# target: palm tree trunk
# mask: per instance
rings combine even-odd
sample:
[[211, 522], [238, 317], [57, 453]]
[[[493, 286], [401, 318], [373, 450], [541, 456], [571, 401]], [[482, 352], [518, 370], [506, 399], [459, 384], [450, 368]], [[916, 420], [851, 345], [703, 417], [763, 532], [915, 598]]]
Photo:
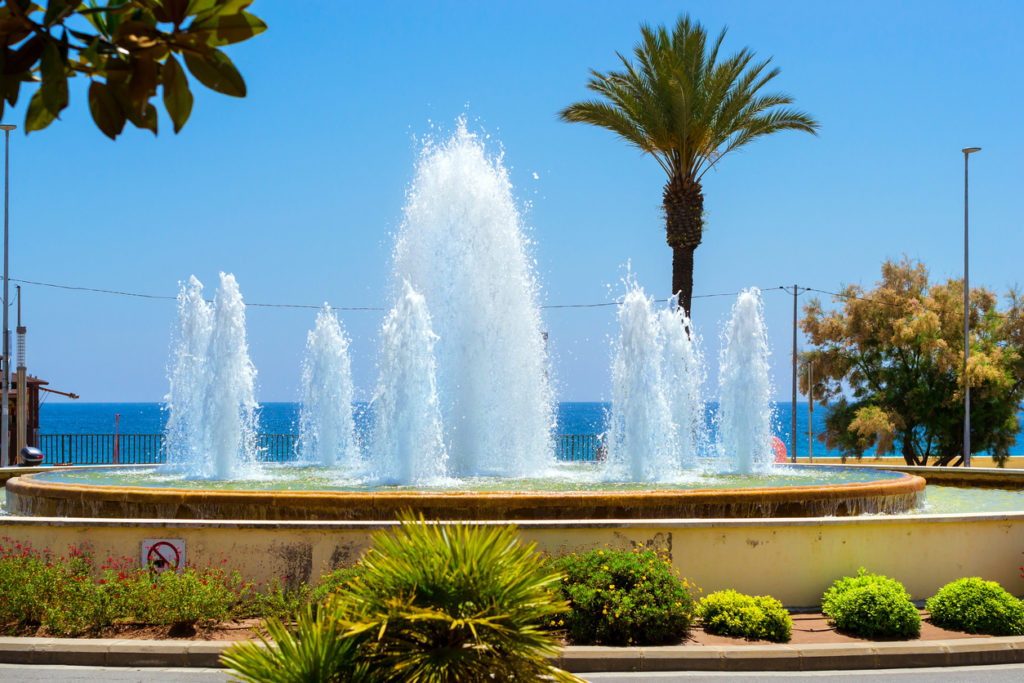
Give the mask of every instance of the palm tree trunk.
[[678, 306], [683, 308], [688, 318], [690, 314], [693, 283], [693, 257], [695, 248], [687, 247], [677, 247], [673, 249], [672, 270], [672, 289], [674, 294], [678, 294]]
[[688, 178], [673, 176], [663, 190], [663, 208], [665, 213], [667, 242], [673, 251], [672, 284], [673, 294], [678, 294], [678, 305], [683, 308], [688, 318], [691, 316], [691, 306], [693, 282], [693, 253], [701, 242], [703, 226], [703, 197], [700, 184]]

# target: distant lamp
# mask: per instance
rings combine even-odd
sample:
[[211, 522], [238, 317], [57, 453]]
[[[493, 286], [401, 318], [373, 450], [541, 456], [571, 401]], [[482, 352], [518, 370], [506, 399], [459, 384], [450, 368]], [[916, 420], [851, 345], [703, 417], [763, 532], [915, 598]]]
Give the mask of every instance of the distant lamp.
[[967, 379], [967, 369], [969, 354], [969, 292], [968, 269], [968, 158], [970, 154], [980, 151], [981, 147], [968, 147], [961, 150], [964, 155], [964, 341], [965, 347], [964, 352], [963, 373], [965, 388], [965, 416], [963, 461], [965, 467], [970, 467], [971, 462], [970, 455], [971, 451], [970, 430], [970, 388]]

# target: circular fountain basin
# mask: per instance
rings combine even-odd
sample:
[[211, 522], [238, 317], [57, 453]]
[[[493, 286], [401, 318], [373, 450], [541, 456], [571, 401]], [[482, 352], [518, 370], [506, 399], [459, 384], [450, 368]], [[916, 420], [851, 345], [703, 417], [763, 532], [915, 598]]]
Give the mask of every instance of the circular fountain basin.
[[512, 520], [739, 518], [847, 516], [876, 513], [894, 514], [912, 510], [921, 504], [926, 481], [917, 475], [884, 471], [854, 471], [837, 468], [778, 468], [777, 473], [758, 477], [697, 476], [674, 485], [613, 484], [562, 477], [548, 479], [511, 481], [495, 479], [462, 480], [431, 488], [386, 487], [368, 488], [326, 479], [318, 468], [275, 467], [266, 479], [216, 482], [169, 478], [157, 468], [134, 469], [82, 468], [17, 477], [7, 483], [7, 507], [12, 515], [59, 517], [272, 520], [337, 520], [390, 521], [405, 510], [442, 520]]

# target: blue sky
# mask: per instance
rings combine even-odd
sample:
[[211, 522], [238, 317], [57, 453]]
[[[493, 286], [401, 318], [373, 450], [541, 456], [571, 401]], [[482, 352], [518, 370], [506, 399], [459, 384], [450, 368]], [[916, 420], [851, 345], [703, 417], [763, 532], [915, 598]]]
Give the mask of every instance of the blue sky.
[[[11, 273], [13, 278], [166, 295], [192, 273], [213, 288], [219, 270], [234, 272], [248, 302], [384, 306], [389, 255], [419, 146], [418, 138], [450, 132], [463, 114], [505, 159], [535, 248], [544, 304], [595, 303], [617, 297], [626, 262], [651, 294], [668, 296], [671, 259], [659, 211], [664, 176], [657, 164], [602, 130], [557, 121], [558, 109], [584, 96], [588, 69], [608, 70], [637, 40], [639, 23], [672, 23], [684, 9], [714, 32], [728, 25], [727, 51], [749, 46], [782, 69], [776, 84], [823, 124], [819, 136], [783, 133], [726, 158], [705, 180], [708, 230], [695, 258], [695, 295], [796, 283], [831, 291], [845, 283], [874, 283], [882, 260], [906, 255], [924, 261], [936, 278], [962, 275], [963, 146], [984, 147], [971, 161], [971, 282], [1003, 291], [1020, 282], [1024, 89], [1015, 71], [1024, 60], [1024, 6], [1019, 3], [575, 2], [351, 2], [258, 0], [251, 9], [271, 26], [265, 34], [228, 51], [248, 83], [247, 99], [226, 98], [192, 83], [196, 101], [191, 120], [177, 137], [164, 117], [159, 137], [132, 129], [111, 143], [91, 123], [82, 82], [72, 90], [72, 106], [45, 132], [12, 134]], [[89, 401], [152, 401], [164, 395], [173, 302], [24, 286], [23, 315], [29, 330], [29, 371]], [[561, 400], [600, 400], [609, 396], [609, 339], [615, 332], [613, 308], [545, 311]], [[316, 311], [249, 308], [249, 349], [258, 370], [260, 400], [296, 400], [305, 338]], [[364, 399], [374, 387], [380, 312], [351, 312], [342, 316], [353, 343], [354, 380]], [[792, 298], [770, 291], [764, 299], [777, 393], [788, 400]], [[732, 302], [726, 297], [695, 300], [694, 319], [704, 341], [713, 395], [721, 326]], [[25, 99], [3, 121], [23, 125]]]

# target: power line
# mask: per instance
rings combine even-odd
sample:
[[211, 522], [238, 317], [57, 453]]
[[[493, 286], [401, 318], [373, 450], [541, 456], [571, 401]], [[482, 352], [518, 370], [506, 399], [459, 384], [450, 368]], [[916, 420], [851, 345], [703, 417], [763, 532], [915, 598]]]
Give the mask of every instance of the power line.
[[[77, 291], [167, 301], [176, 301], [178, 297], [82, 286], [35, 281], [14, 278], [10, 278], [11, 282], [71, 291]], [[622, 300], [615, 301], [579, 304], [553, 304], [540, 306], [541, 309], [558, 309], [591, 308], [618, 306]], [[282, 308], [319, 310], [322, 306], [303, 304], [294, 304], [256, 303], [245, 302], [247, 307]], [[386, 311], [381, 307], [356, 307], [330, 306], [330, 310], [343, 311]], [[691, 299], [698, 299], [729, 296], [736, 296], [742, 292], [733, 292], [715, 293], [699, 295], [693, 295]], [[763, 288], [762, 291], [771, 291], [786, 288], [778, 287]]]

